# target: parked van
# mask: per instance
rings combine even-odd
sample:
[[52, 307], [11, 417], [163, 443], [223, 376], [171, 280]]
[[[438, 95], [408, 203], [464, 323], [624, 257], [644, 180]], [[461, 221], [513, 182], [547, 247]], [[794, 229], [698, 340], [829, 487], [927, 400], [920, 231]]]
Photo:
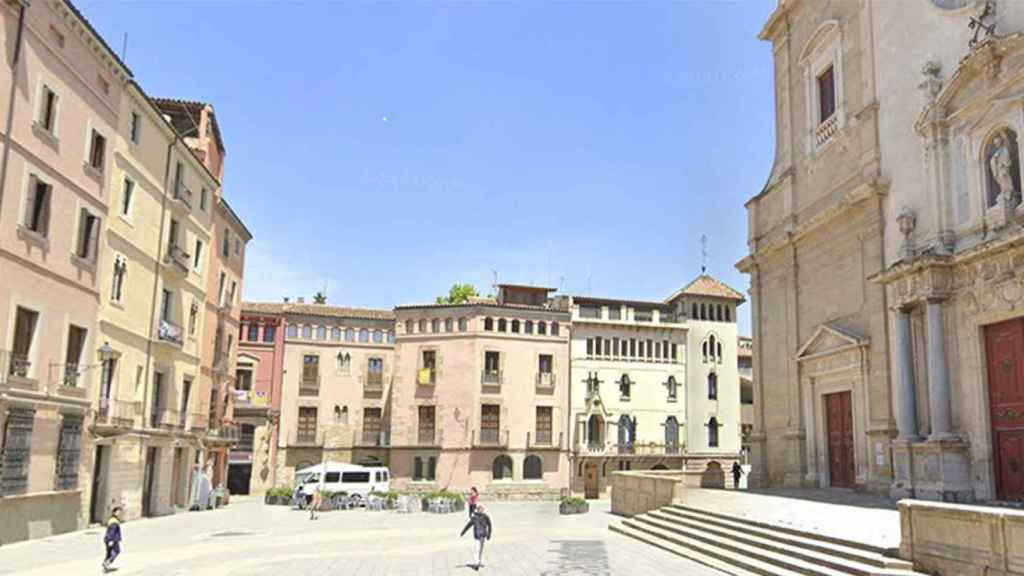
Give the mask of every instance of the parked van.
[[344, 492], [350, 496], [356, 496], [365, 501], [370, 492], [387, 492], [390, 488], [390, 473], [386, 467], [367, 467], [354, 464], [329, 462], [300, 470], [296, 472], [296, 483], [301, 486], [300, 491], [309, 501], [312, 496], [312, 487], [318, 483], [322, 492]]

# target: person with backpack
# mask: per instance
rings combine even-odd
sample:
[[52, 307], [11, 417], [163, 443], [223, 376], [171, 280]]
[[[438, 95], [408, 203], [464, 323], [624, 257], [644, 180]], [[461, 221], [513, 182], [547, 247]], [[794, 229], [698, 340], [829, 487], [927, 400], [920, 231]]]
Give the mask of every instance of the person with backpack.
[[482, 555], [485, 540], [489, 540], [492, 535], [492, 525], [489, 516], [485, 513], [485, 509], [483, 505], [477, 505], [473, 513], [468, 522], [460, 534], [461, 538], [472, 526], [474, 537], [476, 543], [475, 562], [469, 566], [478, 571], [482, 565]]
[[106, 553], [102, 565], [105, 573], [110, 571], [111, 566], [120, 553], [120, 544], [122, 540], [122, 535], [120, 527], [120, 520], [119, 516], [121, 512], [121, 507], [114, 507], [112, 514], [107, 523], [107, 527], [104, 537], [104, 542]]

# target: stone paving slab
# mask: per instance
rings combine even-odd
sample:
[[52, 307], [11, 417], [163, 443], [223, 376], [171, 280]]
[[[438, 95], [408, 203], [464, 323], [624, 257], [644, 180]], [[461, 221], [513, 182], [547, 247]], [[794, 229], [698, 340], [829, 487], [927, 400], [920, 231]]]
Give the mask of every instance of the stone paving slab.
[[[117, 576], [265, 576], [420, 576], [477, 574], [465, 564], [473, 557], [472, 535], [457, 537], [466, 521], [465, 513], [446, 515], [356, 511], [341, 511], [322, 514], [320, 520], [310, 521], [307, 514], [251, 500], [235, 500], [227, 508], [124, 523], [125, 540]], [[592, 502], [589, 515], [558, 516], [557, 504], [500, 502], [487, 505], [494, 524], [494, 539], [485, 546], [483, 574], [526, 576], [583, 575], [589, 576], [667, 574], [714, 576], [719, 572], [607, 530], [609, 524], [622, 519], [609, 513], [608, 501]], [[0, 547], [0, 574], [34, 576], [99, 574], [103, 550], [101, 529], [93, 529]]]
[[788, 489], [773, 489], [749, 491], [693, 489], [685, 493], [685, 505], [700, 509], [747, 518], [754, 520], [866, 543], [885, 548], [898, 548], [900, 541], [900, 525], [897, 501], [886, 497], [859, 493], [850, 490], [836, 489], [812, 490]]

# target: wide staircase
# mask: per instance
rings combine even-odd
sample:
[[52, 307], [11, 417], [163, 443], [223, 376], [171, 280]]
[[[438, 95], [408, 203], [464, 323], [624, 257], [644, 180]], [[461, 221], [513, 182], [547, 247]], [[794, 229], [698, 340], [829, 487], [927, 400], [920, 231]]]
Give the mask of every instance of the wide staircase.
[[824, 576], [852, 575], [867, 576], [924, 576], [913, 571], [911, 563], [895, 557], [895, 551], [867, 544], [790, 528], [678, 505], [672, 505], [627, 519], [609, 527], [614, 531], [735, 576], [766, 575], [801, 575]]

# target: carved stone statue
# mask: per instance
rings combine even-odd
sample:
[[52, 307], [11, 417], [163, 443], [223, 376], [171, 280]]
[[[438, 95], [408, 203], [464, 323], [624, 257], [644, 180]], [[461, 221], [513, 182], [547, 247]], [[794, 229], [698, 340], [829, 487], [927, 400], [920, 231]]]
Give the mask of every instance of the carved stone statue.
[[996, 136], [993, 141], [993, 151], [989, 159], [989, 163], [993, 178], [998, 186], [997, 194], [1005, 199], [1010, 199], [1016, 197], [1016, 192], [1013, 180], [1013, 157], [1010, 149], [1007, 143], [1002, 136]]

